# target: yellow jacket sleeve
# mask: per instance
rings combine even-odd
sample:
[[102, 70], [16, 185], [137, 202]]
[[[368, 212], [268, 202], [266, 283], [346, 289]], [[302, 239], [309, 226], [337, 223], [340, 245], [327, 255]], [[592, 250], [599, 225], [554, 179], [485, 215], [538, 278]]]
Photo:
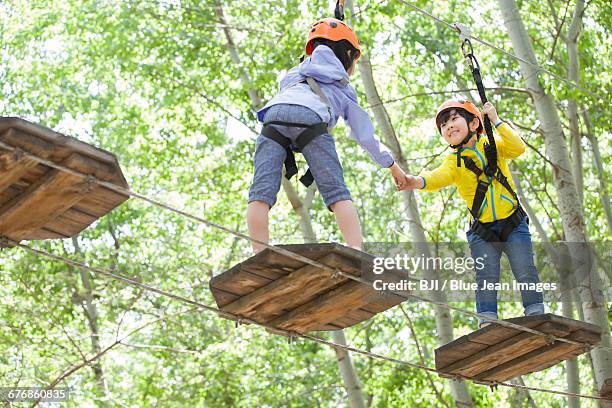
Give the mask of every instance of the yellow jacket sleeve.
[[444, 162], [437, 168], [431, 171], [423, 171], [418, 175], [424, 179], [424, 187], [421, 191], [433, 192], [450, 185], [454, 183], [457, 175], [456, 154], [449, 154], [446, 158]]
[[496, 143], [499, 156], [505, 158], [512, 159], [517, 157], [524, 153], [526, 146], [525, 144], [516, 131], [506, 123], [502, 121], [502, 124], [497, 127], [497, 131], [500, 137], [496, 137]]

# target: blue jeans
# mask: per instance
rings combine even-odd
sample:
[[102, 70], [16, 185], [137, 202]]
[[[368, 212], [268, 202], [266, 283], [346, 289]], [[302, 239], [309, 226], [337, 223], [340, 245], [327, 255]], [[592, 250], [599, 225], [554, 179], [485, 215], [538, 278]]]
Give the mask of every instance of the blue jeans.
[[[317, 187], [328, 209], [334, 203], [345, 200], [351, 200], [350, 194], [345, 184], [342, 168], [337, 154], [333, 137], [326, 133], [315, 138], [303, 149], [302, 153], [311, 171]], [[281, 184], [282, 170], [286, 154], [284, 148], [276, 142], [260, 134], [257, 140], [254, 162], [254, 177], [249, 193], [249, 202], [256, 201], [263, 201], [271, 207], [275, 204], [277, 195]], [[321, 118], [313, 111], [303, 106], [282, 104], [270, 107], [264, 116], [264, 124], [273, 121], [279, 121], [311, 125], [321, 123]], [[294, 142], [297, 137], [305, 128], [289, 127], [273, 125], [279, 132]], [[306, 169], [300, 169], [303, 174]]]
[[[500, 262], [502, 250], [507, 254], [514, 277], [518, 283], [539, 283], [538, 271], [534, 263], [534, 257], [527, 216], [522, 221], [512, 232], [508, 237], [506, 242], [502, 244], [492, 244], [484, 240], [479, 236], [471, 231], [466, 232], [472, 256], [475, 260], [480, 257], [484, 264], [481, 268], [476, 267], [476, 278], [478, 287], [476, 291], [476, 305], [477, 313], [488, 317], [497, 318], [497, 290], [482, 290], [483, 283], [499, 283], [500, 271]], [[544, 313], [543, 296], [541, 292], [530, 290], [521, 290], [521, 296], [526, 316]], [[506, 220], [498, 220], [487, 225], [496, 233], [500, 233]], [[480, 319], [479, 325], [487, 321]]]

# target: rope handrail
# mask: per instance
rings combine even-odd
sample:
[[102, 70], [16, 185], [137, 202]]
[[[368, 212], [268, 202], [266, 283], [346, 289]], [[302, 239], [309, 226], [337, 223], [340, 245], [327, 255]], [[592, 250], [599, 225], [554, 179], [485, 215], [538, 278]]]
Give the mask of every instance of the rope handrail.
[[[258, 240], [247, 235], [190, 213], [147, 196], [99, 179], [91, 175], [83, 173], [27, 152], [20, 151], [23, 155], [35, 160], [40, 163], [75, 176], [85, 177], [90, 182], [101, 186], [117, 193], [138, 198], [155, 206], [175, 213], [203, 224], [223, 231], [242, 239], [259, 244], [279, 254], [309, 265], [319, 268], [328, 272], [333, 276], [341, 276], [370, 286], [372, 282], [327, 265], [283, 248]], [[446, 303], [395, 290], [386, 289], [382, 292], [392, 293], [405, 299], [410, 298], [434, 304], [473, 317], [509, 328], [541, 336], [547, 339], [580, 346], [586, 349], [599, 348], [612, 352], [612, 347], [601, 345], [595, 345], [579, 342], [545, 333], [537, 330], [456, 307]], [[0, 141], [0, 148], [11, 151], [21, 150]]]
[[247, 323], [268, 329], [274, 332], [281, 332], [287, 335], [290, 343], [296, 337], [322, 344], [335, 349], [341, 349], [370, 358], [423, 370], [454, 379], [468, 380], [476, 384], [485, 385], [493, 387], [500, 386], [524, 389], [552, 394], [597, 400], [612, 401], [611, 399], [605, 397], [546, 389], [503, 382], [489, 381], [481, 381], [454, 374], [450, 376], [432, 367], [395, 358], [337, 343], [314, 336], [280, 328], [267, 324], [258, 322], [231, 312], [224, 311], [212, 306], [207, 305], [195, 300], [180, 296], [114, 273], [101, 268], [90, 266], [84, 263], [75, 261], [66, 257], [50, 253], [46, 251], [28, 246], [6, 238], [1, 238], [3, 242], [13, 245], [31, 253], [47, 257], [64, 263], [68, 265], [108, 277], [126, 284], [139, 287], [145, 290], [195, 306], [204, 310], [212, 312], [224, 318], [230, 317], [236, 320], [237, 324]]

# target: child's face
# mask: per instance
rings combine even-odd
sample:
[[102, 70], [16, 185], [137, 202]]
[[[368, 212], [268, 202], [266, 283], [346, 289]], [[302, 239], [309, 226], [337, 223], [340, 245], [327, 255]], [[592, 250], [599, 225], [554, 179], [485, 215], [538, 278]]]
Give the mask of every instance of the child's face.
[[473, 133], [477, 130], [479, 123], [478, 119], [474, 118], [469, 124], [465, 118], [453, 110], [450, 115], [447, 121], [441, 124], [441, 133], [446, 142], [450, 145], [455, 145], [461, 143], [468, 134], [470, 129]]

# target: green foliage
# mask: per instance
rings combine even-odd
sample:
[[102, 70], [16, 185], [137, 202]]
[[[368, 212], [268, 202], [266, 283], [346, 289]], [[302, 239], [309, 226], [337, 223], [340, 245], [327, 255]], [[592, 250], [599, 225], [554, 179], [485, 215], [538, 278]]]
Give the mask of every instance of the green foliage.
[[[264, 102], [276, 93], [278, 76], [297, 63], [310, 22], [328, 14], [328, 1], [223, 1], [223, 13], [242, 63], [238, 66], [232, 59], [214, 1], [0, 1], [0, 107], [4, 116], [21, 116], [116, 153], [132, 189], [244, 233], [246, 198], [251, 176], [257, 124], [244, 75], [248, 77]], [[47, 385], [69, 367], [94, 354], [91, 321], [85, 310], [94, 305], [101, 348], [148, 321], [156, 321], [119, 344], [100, 360], [108, 391], [101, 388], [92, 365], [79, 370], [60, 384], [76, 390], [68, 406], [113, 405], [140, 406], [346, 406], [346, 396], [332, 349], [300, 340], [295, 346], [258, 328], [241, 327], [168, 299], [11, 248], [2, 252], [0, 282], [0, 323], [0, 385]], [[438, 165], [446, 153], [431, 121], [436, 106], [451, 96], [466, 97], [473, 85], [461, 55], [458, 35], [397, 1], [358, 1], [353, 23], [373, 64], [374, 76], [412, 173]], [[213, 304], [207, 280], [251, 254], [248, 243], [133, 199], [93, 225], [78, 237], [78, 248], [72, 240], [35, 244], [41, 248], [128, 276], [158, 288]], [[531, 149], [515, 163], [528, 199], [552, 241], [564, 239], [550, 166], [546, 161], [543, 136], [532, 128], [538, 118], [528, 93], [515, 90], [524, 86], [517, 61], [479, 44], [475, 45], [486, 85], [497, 89], [489, 92], [501, 115], [520, 126]], [[387, 173], [377, 167], [341, 126], [334, 131], [348, 186], [357, 204], [367, 241], [410, 241], [407, 216]], [[428, 407], [440, 404], [425, 372], [355, 356], [355, 364], [365, 393], [376, 407]], [[581, 85], [606, 96], [612, 89], [610, 73], [610, 10], [606, 1], [589, 1], [579, 45]], [[415, 362], [420, 360], [403, 315], [395, 309], [347, 331], [348, 341], [356, 347]], [[467, 23], [477, 36], [511, 51], [498, 8], [482, 1], [419, 1], [413, 3], [449, 21]], [[540, 63], [558, 75], [567, 76], [567, 51], [552, 19], [548, 2], [518, 2]], [[439, 242], [463, 240], [467, 216], [463, 204], [452, 189], [417, 197], [428, 239]], [[588, 110], [606, 169], [612, 168], [608, 101], [601, 101], [542, 74], [540, 82], [556, 99], [565, 133], [569, 134], [566, 109], [569, 99]], [[584, 211], [591, 240], [610, 242], [589, 143], [584, 142]], [[437, 345], [435, 322], [430, 305], [407, 303], [427, 365], [433, 365], [433, 350]], [[274, 242], [302, 242], [298, 219], [283, 193], [272, 213], [271, 231]], [[340, 236], [332, 215], [317, 194], [310, 213], [319, 241], [338, 241]], [[514, 391], [469, 385], [477, 406], [516, 406]], [[564, 366], [560, 365], [529, 378], [531, 384], [564, 390]], [[563, 398], [533, 392], [537, 406], [564, 406]], [[455, 313], [455, 335], [468, 333], [476, 323]], [[574, 4], [553, 0], [559, 19], [570, 6], [562, 32], [567, 32]], [[453, 404], [448, 382], [434, 375], [432, 380], [446, 402]], [[580, 360], [584, 391], [591, 387], [588, 360]], [[368, 106], [358, 73], [352, 80], [363, 106]], [[521, 314], [518, 305], [503, 304], [503, 316]]]

